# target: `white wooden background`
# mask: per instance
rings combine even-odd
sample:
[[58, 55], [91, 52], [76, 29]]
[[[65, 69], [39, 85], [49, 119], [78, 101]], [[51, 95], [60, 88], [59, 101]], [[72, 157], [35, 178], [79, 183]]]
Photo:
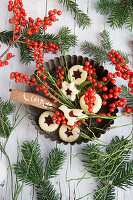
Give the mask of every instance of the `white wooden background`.
[[[39, 16], [43, 18], [47, 13], [47, 11], [55, 8], [64, 11], [58, 22], [53, 25], [52, 27], [48, 28], [48, 32], [57, 33], [60, 27], [65, 25], [70, 27], [71, 31], [78, 36], [78, 46], [71, 49], [70, 54], [82, 55], [82, 52], [80, 50], [80, 44], [85, 40], [91, 41], [96, 44], [100, 44], [100, 38], [99, 33], [105, 29], [109, 31], [113, 41], [113, 45], [115, 49], [120, 49], [130, 54], [131, 67], [133, 63], [132, 51], [133, 47], [131, 44], [133, 33], [129, 32], [130, 31], [124, 29], [120, 30], [113, 30], [105, 23], [106, 17], [102, 16], [96, 12], [95, 8], [96, 4], [96, 0], [78, 0], [76, 1], [79, 5], [80, 8], [90, 16], [92, 20], [92, 24], [89, 28], [85, 30], [79, 29], [78, 25], [74, 21], [71, 15], [66, 10], [63, 6], [58, 3], [58, 0], [23, 0], [25, 8], [29, 16], [35, 18]], [[77, 181], [65, 182], [71, 178], [76, 178], [80, 177], [84, 174], [81, 172], [83, 168], [80, 159], [76, 158], [73, 158], [73, 154], [79, 153], [81, 149], [87, 145], [85, 144], [72, 146], [70, 145], [64, 146], [63, 144], [57, 145], [56, 142], [52, 142], [48, 139], [45, 139], [42, 135], [38, 135], [37, 131], [34, 128], [29, 119], [26, 116], [23, 121], [16, 129], [12, 134], [7, 145], [6, 150], [10, 157], [12, 164], [16, 163], [18, 158], [17, 137], [21, 146], [22, 141], [27, 141], [33, 140], [38, 136], [38, 141], [41, 146], [42, 154], [44, 161], [51, 149], [57, 146], [67, 152], [67, 160], [64, 164], [63, 168], [60, 172], [60, 176], [53, 180], [53, 182], [58, 191], [61, 195], [61, 200], [74, 200], [90, 192], [92, 192], [95, 187], [95, 184], [91, 184], [92, 181], [82, 181], [77, 187]], [[24, 90], [26, 86], [17, 84], [9, 80], [10, 72], [14, 71], [18, 71], [26, 74], [31, 75], [35, 68], [33, 63], [27, 66], [21, 64], [20, 62], [19, 49], [12, 49], [11, 52], [16, 55], [10, 62], [8, 66], [0, 69], [0, 95], [4, 101], [9, 99], [9, 88], [14, 88]], [[12, 14], [7, 11], [8, 0], [0, 0], [0, 31], [7, 30], [11, 30], [11, 25], [9, 25], [8, 21]], [[127, 127], [116, 129], [111, 130], [101, 137], [101, 139], [109, 142], [114, 135], [123, 136], [121, 135], [127, 136], [131, 131], [131, 126]], [[0, 186], [0, 200], [11, 200], [10, 181], [9, 170], [4, 185], [5, 186]], [[19, 197], [19, 200], [36, 200], [36, 193], [32, 187], [25, 186], [22, 192]], [[133, 192], [132, 188], [124, 191], [116, 189], [116, 200], [132, 200]], [[119, 125], [124, 124], [131, 123], [132, 119], [127, 117], [115, 120], [115, 125]], [[107, 64], [105, 67], [110, 71], [114, 71], [113, 67]], [[47, 55], [45, 58], [45, 62], [49, 59], [54, 57], [54, 55]], [[6, 45], [2, 44], [2, 48], [0, 50], [0, 54], [6, 49]], [[20, 113], [22, 116], [25, 112], [24, 107], [22, 107]], [[84, 198], [84, 200], [89, 199], [94, 199], [91, 197], [87, 198]], [[118, 79], [118, 86], [122, 83]]]

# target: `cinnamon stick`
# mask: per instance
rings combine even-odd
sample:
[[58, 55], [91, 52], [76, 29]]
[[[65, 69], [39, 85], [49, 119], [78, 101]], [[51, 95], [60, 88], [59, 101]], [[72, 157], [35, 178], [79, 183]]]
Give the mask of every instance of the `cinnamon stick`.
[[10, 89], [9, 91], [11, 92], [10, 96], [10, 100], [13, 101], [20, 103], [29, 105], [39, 108], [52, 111], [56, 111], [58, 109], [58, 105], [54, 103], [53, 103], [49, 100], [46, 98], [39, 95], [33, 93], [25, 92], [14, 89]]

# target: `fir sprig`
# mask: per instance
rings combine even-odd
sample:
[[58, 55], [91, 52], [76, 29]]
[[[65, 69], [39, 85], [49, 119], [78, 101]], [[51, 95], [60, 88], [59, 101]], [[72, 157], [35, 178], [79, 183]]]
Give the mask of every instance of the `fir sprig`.
[[86, 14], [81, 10], [78, 8], [78, 4], [75, 2], [71, 0], [58, 0], [60, 4], [61, 3], [62, 3], [66, 6], [67, 10], [71, 12], [71, 14], [74, 14], [74, 18], [75, 18], [80, 28], [81, 26], [83, 29], [89, 26], [90, 26], [91, 22], [91, 21], [87, 14]]
[[[109, 31], [108, 33], [105, 29], [104, 31], [100, 33], [101, 39], [101, 46], [95, 45], [95, 44], [91, 42], [85, 41], [81, 44], [81, 50], [82, 50], [84, 54], [88, 54], [90, 56], [97, 62], [101, 64], [103, 64], [109, 61], [110, 61], [110, 59], [108, 55], [109, 51], [113, 50], [112, 49], [112, 42], [110, 38]], [[118, 51], [122, 56], [125, 60], [125, 64], [128, 64], [129, 62], [128, 55], [126, 53], [122, 52], [119, 49]], [[112, 62], [109, 63], [112, 64]]]
[[[66, 153], [56, 148], [51, 151], [47, 159], [45, 169], [44, 169], [43, 165], [44, 165], [42, 156], [41, 155], [40, 146], [37, 142], [36, 139], [35, 141], [23, 143], [21, 151], [22, 159], [22, 160], [15, 165], [14, 170], [19, 180], [29, 185], [34, 185], [36, 189], [37, 193], [37, 199], [40, 200], [60, 200], [59, 196], [51, 183], [49, 179], [54, 177], [58, 175], [58, 171], [62, 166], [64, 162], [66, 157]], [[27, 169], [28, 165], [29, 167], [28, 173], [27, 174]], [[31, 156], [32, 154], [32, 158], [31, 160]]]
[[[53, 34], [45, 33], [45, 31], [41, 28], [40, 28], [38, 33], [34, 33], [30, 36], [28, 36], [28, 38], [37, 42], [39, 42], [44, 41], [42, 42], [47, 43], [51, 42], [54, 43], [54, 44], [59, 46], [59, 50], [63, 53], [63, 51], [69, 51], [70, 48], [76, 46], [77, 42], [77, 36], [73, 34], [71, 34], [71, 30], [67, 27], [61, 27], [57, 35]], [[27, 35], [23, 35], [20, 40], [16, 43], [15, 42], [15, 47], [19, 47], [20, 49], [20, 58], [21, 62], [25, 64], [29, 64], [30, 62], [34, 61], [33, 50], [30, 50], [28, 47], [27, 42], [26, 44]], [[13, 31], [2, 31], [4, 32], [0, 32], [0, 40], [1, 42], [6, 44], [9, 45], [9, 40], [12, 40], [13, 35]]]
[[118, 1], [114, 0], [98, 0], [97, 5], [97, 11], [101, 13], [99, 14], [105, 15], [109, 15], [107, 23], [108, 22], [112, 28], [122, 28], [125, 24], [126, 28], [129, 28], [132, 32], [133, 26], [133, 1], [131, 0], [122, 0]]
[[1, 97], [0, 99], [0, 136], [6, 138], [8, 138], [12, 130], [11, 122], [10, 121], [8, 117], [10, 115], [15, 111], [15, 105], [13, 104], [9, 101], [6, 102], [2, 101]]
[[48, 158], [47, 159], [45, 170], [44, 175], [45, 179], [49, 179], [54, 177], [58, 175], [58, 172], [59, 170], [62, 166], [66, 156], [67, 155], [63, 152], [65, 151], [62, 151], [56, 148], [57, 149], [53, 149], [50, 153]]
[[132, 109], [133, 107], [133, 93], [132, 95], [128, 87], [124, 85], [121, 86], [123, 87], [121, 87], [123, 91], [121, 91], [123, 92], [119, 94], [119, 96], [127, 99], [127, 105], [131, 107]]
[[[86, 171], [92, 174], [94, 178], [98, 180], [97, 183], [97, 189], [93, 192], [94, 196], [94, 200], [103, 200], [103, 199], [107, 200], [111, 200], [115, 199], [115, 187], [118, 187], [122, 189], [125, 189], [131, 186], [133, 186], [133, 161], [130, 161], [131, 152], [133, 148], [132, 139], [133, 138], [129, 139], [129, 135], [127, 138], [122, 137], [120, 138], [116, 136], [117, 137], [113, 138], [109, 144], [105, 143], [102, 142], [97, 139], [95, 139], [97, 143], [95, 144], [90, 144], [85, 147], [82, 151], [81, 154], [81, 158]], [[88, 179], [85, 176], [80, 179], [77, 180]], [[90, 193], [86, 195], [83, 197], [90, 195]], [[82, 196], [81, 198], [78, 199], [82, 199]]]

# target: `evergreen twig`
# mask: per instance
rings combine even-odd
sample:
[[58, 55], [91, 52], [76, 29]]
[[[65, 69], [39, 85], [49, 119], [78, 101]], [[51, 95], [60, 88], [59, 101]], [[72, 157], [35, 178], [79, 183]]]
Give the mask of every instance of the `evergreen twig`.
[[131, 107], [132, 109], [133, 107], [133, 96], [130, 91], [128, 87], [124, 85], [121, 86], [123, 87], [121, 87], [123, 91], [121, 91], [123, 92], [119, 94], [119, 96], [127, 99], [127, 105]]
[[125, 24], [126, 28], [129, 28], [132, 32], [133, 26], [133, 1], [131, 0], [124, 0], [120, 1], [112, 0], [98, 0], [97, 5], [97, 11], [101, 13], [99, 14], [105, 15], [109, 15], [107, 23], [108, 22], [112, 28], [122, 28]]
[[[115, 187], [120, 187], [118, 188], [124, 189], [128, 188], [133, 185], [133, 161], [130, 161], [131, 152], [133, 148], [132, 139], [133, 138], [129, 139], [130, 135], [126, 138], [122, 137], [120, 138], [116, 136], [116, 137], [112, 139], [110, 143], [105, 145], [100, 142], [95, 138], [94, 141], [96, 140], [98, 142], [95, 144], [90, 144], [88, 145], [82, 150], [81, 155], [81, 159], [85, 168], [86, 171], [92, 174], [95, 179], [98, 179], [97, 184], [97, 188], [92, 194], [94, 194], [94, 200], [114, 200], [115, 198]], [[84, 177], [80, 179], [77, 180], [87, 179], [88, 178]], [[90, 193], [84, 196], [84, 197], [89, 195], [91, 194]], [[83, 197], [82, 197], [78, 199], [82, 199]]]
[[[56, 148], [51, 151], [48, 158], [47, 159], [45, 170], [44, 171], [43, 163], [43, 159], [41, 155], [40, 146], [36, 141], [28, 142], [28, 141], [24, 143], [23, 143], [21, 152], [22, 156], [22, 160], [15, 165], [14, 169], [15, 173], [20, 181], [22, 181], [29, 185], [35, 185], [35, 186], [37, 193], [37, 199], [40, 200], [58, 200], [60, 199], [58, 194], [56, 194], [56, 191], [51, 183], [49, 179], [54, 177], [57, 176], [58, 171], [62, 166], [66, 157], [66, 153]], [[29, 165], [29, 170], [27, 174], [26, 171], [27, 173], [27, 168]], [[32, 160], [30, 160], [31, 156], [32, 153]]]
[[67, 10], [71, 12], [71, 14], [74, 14], [74, 18], [75, 18], [80, 28], [81, 26], [83, 29], [89, 26], [90, 26], [91, 22], [91, 21], [87, 14], [86, 14], [78, 8], [78, 7], [77, 3], [71, 0], [59, 0], [59, 3], [62, 3], [66, 6]]
[[6, 102], [2, 101], [1, 97], [0, 100], [0, 136], [6, 138], [8, 138], [12, 130], [11, 122], [10, 121], [8, 117], [10, 115], [15, 111], [15, 105], [8, 101]]
[[[40, 28], [38, 33], [34, 33], [30, 36], [27, 37], [32, 40], [39, 42], [44, 41], [42, 42], [47, 43], [51, 42], [54, 43], [54, 44], [59, 46], [59, 51], [60, 49], [61, 53], [64, 51], [69, 51], [70, 48], [76, 46], [77, 42], [77, 36], [71, 34], [71, 30], [67, 27], [61, 27], [57, 35], [53, 34], [45, 33], [43, 29], [42, 31], [42, 28]], [[23, 35], [15, 44], [14, 46], [20, 48], [20, 56], [21, 62], [25, 64], [29, 64], [30, 62], [34, 61], [33, 51], [29, 49], [27, 44], [26, 42], [27, 36], [25, 35]], [[2, 31], [4, 32], [0, 32], [0, 40], [1, 42], [6, 44], [9, 45], [9, 40], [12, 40], [13, 35], [13, 31]]]
[[[109, 61], [110, 63], [111, 64], [113, 63], [111, 62], [110, 61], [110, 59], [108, 55], [109, 51], [113, 50], [112, 49], [112, 42], [110, 38], [109, 31], [108, 33], [105, 29], [104, 31], [100, 33], [101, 39], [101, 46], [95, 45], [94, 43], [86, 41], [81, 44], [81, 50], [82, 50], [84, 54], [88, 54], [90, 56], [97, 62], [101, 64], [103, 64]], [[123, 64], [128, 64], [129, 62], [128, 55], [126, 53], [122, 52], [119, 49], [118, 51], [122, 56], [125, 60], [125, 63]]]

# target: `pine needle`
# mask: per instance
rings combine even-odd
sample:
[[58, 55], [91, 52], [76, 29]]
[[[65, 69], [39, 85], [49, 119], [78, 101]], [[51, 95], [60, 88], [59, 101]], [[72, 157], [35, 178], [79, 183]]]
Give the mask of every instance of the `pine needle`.
[[[47, 43], [51, 42], [58, 46], [59, 46], [59, 50], [60, 50], [62, 54], [65, 51], [69, 51], [71, 47], [75, 47], [77, 43], [77, 36], [73, 34], [71, 34], [71, 30], [67, 27], [63, 26], [65, 27], [61, 27], [57, 35], [53, 34], [45, 33], [45, 31], [41, 28], [40, 28], [38, 33], [33, 33], [30, 37], [28, 34], [28, 38], [31, 40], [33, 40], [39, 43], [39, 42], [44, 41], [42, 42]], [[29, 49], [27, 44], [26, 43], [27, 35], [25, 36], [23, 36], [19, 42], [15, 44], [15, 48], [16, 47], [20, 48], [20, 60], [22, 63], [27, 65], [33, 61], [34, 61], [33, 51]], [[1, 42], [6, 44], [9, 45], [9, 40], [12, 40], [13, 35], [13, 31], [2, 31], [4, 32], [0, 32], [0, 40]]]
[[[97, 179], [97, 189], [93, 192], [94, 196], [94, 200], [98, 199], [99, 200], [111, 200], [115, 199], [115, 187], [118, 187], [122, 189], [125, 189], [130, 187], [133, 186], [133, 161], [130, 161], [130, 159], [131, 153], [133, 148], [132, 139], [122, 137], [120, 139], [117, 135], [116, 137], [112, 139], [110, 143], [106, 145], [102, 145], [101, 142], [97, 142], [97, 144], [90, 144], [88, 145], [82, 150], [81, 155], [81, 159], [85, 168], [86, 172], [88, 172], [92, 174], [95, 179]], [[81, 199], [85, 197], [90, 195], [90, 193], [89, 193], [78, 199]]]
[[0, 136], [6, 138], [8, 138], [12, 130], [11, 122], [10, 121], [8, 117], [10, 115], [15, 111], [15, 105], [13, 104], [9, 101], [6, 102], [2, 101], [1, 97], [0, 99]]
[[54, 177], [58, 175], [58, 173], [57, 175], [58, 171], [62, 166], [66, 157], [66, 153], [65, 152], [60, 150], [56, 148], [54, 149], [50, 152], [48, 159], [47, 157], [47, 160], [45, 170], [44, 177], [47, 179], [53, 178]]
[[105, 15], [109, 15], [107, 23], [108, 22], [112, 28], [122, 28], [124, 25], [127, 29], [128, 28], [131, 32], [133, 28], [133, 1], [131, 0], [120, 1], [112, 0], [98, 0], [97, 5], [97, 11], [101, 13], [99, 14]]
[[[112, 49], [112, 42], [110, 38], [110, 35], [108, 31], [104, 30], [104, 31], [100, 33], [101, 39], [101, 46], [95, 45], [95, 44], [91, 42], [85, 41], [81, 44], [81, 52], [82, 50], [84, 54], [87, 54], [97, 62], [101, 64], [101, 65], [104, 64], [109, 61], [110, 64], [112, 64], [112, 63], [109, 58], [108, 54]], [[117, 50], [120, 54], [125, 60], [125, 63], [123, 64], [128, 64], [129, 62], [128, 55], [125, 53], [119, 50]]]
[[81, 26], [83, 29], [89, 26], [90, 26], [91, 22], [91, 21], [87, 14], [86, 14], [78, 8], [78, 4], [75, 2], [71, 0], [59, 0], [59, 3], [63, 3], [64, 5], [65, 7], [66, 5], [67, 10], [71, 12], [71, 14], [74, 14], [74, 18], [75, 18], [80, 28]]
[[121, 87], [123, 91], [121, 91], [123, 92], [119, 94], [119, 96], [127, 99], [127, 103], [126, 103], [129, 107], [133, 108], [133, 94], [131, 94], [129, 88], [127, 86], [123, 85], [121, 86], [123, 87]]
[[[57, 148], [53, 149], [50, 153], [47, 159], [45, 169], [44, 168], [43, 157], [42, 159], [41, 153], [40, 146], [37, 142], [37, 138], [35, 141], [29, 142], [28, 141], [24, 142], [20, 151], [22, 158], [14, 167], [15, 174], [17, 175], [19, 181], [23, 181], [22, 182], [27, 184], [28, 185], [34, 185], [37, 192], [37, 199], [40, 200], [59, 200], [60, 198], [56, 191], [54, 187], [51, 183], [49, 179], [53, 178], [58, 175], [58, 172], [61, 168], [64, 163], [66, 157], [66, 153], [63, 151]], [[29, 169], [27, 174], [27, 171], [28, 167]]]

